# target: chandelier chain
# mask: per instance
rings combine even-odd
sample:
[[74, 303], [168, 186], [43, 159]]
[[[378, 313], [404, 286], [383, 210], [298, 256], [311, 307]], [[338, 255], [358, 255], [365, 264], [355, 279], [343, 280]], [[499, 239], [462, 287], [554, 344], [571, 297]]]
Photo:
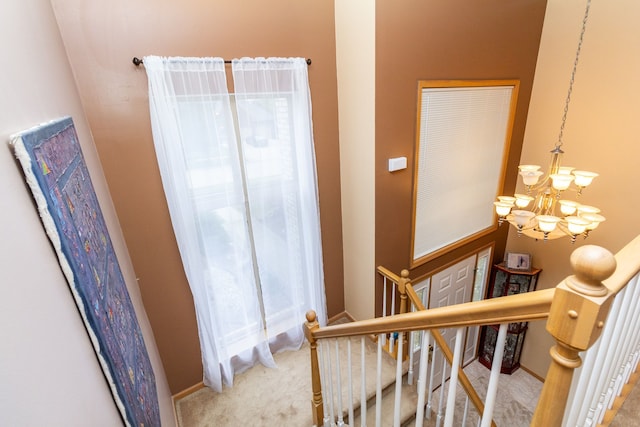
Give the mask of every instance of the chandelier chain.
[[577, 48], [574, 62], [569, 84], [568, 92], [566, 97], [563, 115], [561, 120], [561, 124], [558, 138], [558, 142], [556, 144], [556, 149], [559, 149], [563, 145], [562, 139], [568, 111], [570, 101], [578, 63], [582, 45], [587, 22], [590, 8], [591, 0], [587, 0], [584, 18], [583, 17], [582, 27]]

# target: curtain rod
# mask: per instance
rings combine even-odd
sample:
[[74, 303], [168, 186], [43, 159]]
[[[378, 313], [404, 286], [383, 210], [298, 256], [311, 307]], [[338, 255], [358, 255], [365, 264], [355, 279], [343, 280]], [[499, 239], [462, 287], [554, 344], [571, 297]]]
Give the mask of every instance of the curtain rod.
[[[143, 65], [143, 60], [137, 57], [133, 57], [132, 61], [135, 66], [138, 66]], [[308, 58], [304, 61], [306, 61], [307, 65], [311, 65], [312, 61], [310, 58]], [[224, 63], [226, 64], [230, 64], [233, 62], [230, 60], [224, 60]]]

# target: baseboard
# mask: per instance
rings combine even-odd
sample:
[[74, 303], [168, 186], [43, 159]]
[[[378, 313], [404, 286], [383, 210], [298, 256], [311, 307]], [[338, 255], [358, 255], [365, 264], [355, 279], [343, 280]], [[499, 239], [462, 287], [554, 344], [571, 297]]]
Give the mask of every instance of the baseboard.
[[196, 392], [205, 387], [204, 382], [200, 382], [196, 384], [187, 388], [187, 389], [181, 391], [171, 396], [175, 406], [175, 402]]
[[176, 426], [180, 426], [181, 424], [178, 418], [177, 404], [178, 400], [186, 397], [200, 390], [205, 387], [204, 382], [200, 382], [184, 390], [172, 395], [172, 401], [174, 417]]
[[342, 323], [341, 320], [346, 319], [350, 322], [356, 322], [355, 318], [346, 311], [345, 311], [333, 316], [328, 319], [327, 324], [330, 325], [336, 323]]
[[545, 379], [529, 369], [524, 366], [520, 365], [520, 369], [521, 369], [527, 373], [540, 381], [544, 383]]

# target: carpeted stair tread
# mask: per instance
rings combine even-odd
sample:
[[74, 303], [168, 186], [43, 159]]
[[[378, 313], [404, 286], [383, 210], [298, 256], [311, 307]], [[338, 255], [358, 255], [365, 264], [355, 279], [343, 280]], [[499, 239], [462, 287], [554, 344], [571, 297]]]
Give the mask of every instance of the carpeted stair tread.
[[[365, 367], [366, 373], [365, 380], [367, 401], [375, 402], [376, 389], [377, 363], [377, 344], [368, 338], [365, 338]], [[351, 338], [352, 365], [353, 367], [352, 374], [352, 382], [353, 386], [352, 393], [354, 409], [356, 415], [359, 411], [361, 399], [361, 343], [360, 338]], [[384, 394], [388, 393], [389, 387], [393, 387], [395, 383], [396, 369], [396, 360], [383, 350], [381, 360], [381, 388]], [[347, 338], [338, 338], [339, 343], [342, 383], [347, 384], [347, 375], [345, 367], [347, 363]], [[348, 412], [348, 397], [349, 391], [344, 385], [341, 390], [343, 406], [343, 416], [346, 420]], [[332, 380], [335, 385], [335, 345], [332, 341], [331, 346], [333, 371]], [[336, 396], [334, 396], [334, 414], [338, 414], [338, 406]], [[327, 401], [324, 407], [326, 415], [330, 413], [330, 407]], [[407, 372], [407, 364], [405, 363], [403, 367], [403, 373]]]
[[[406, 385], [406, 376], [401, 391], [401, 402], [400, 417], [401, 425], [404, 425], [414, 419], [418, 397], [416, 392], [415, 385]], [[395, 402], [395, 383], [387, 388], [383, 394], [381, 408], [381, 425], [386, 426], [393, 426]], [[375, 396], [371, 403], [367, 407], [367, 423], [371, 424], [376, 418]], [[349, 425], [357, 426], [361, 426], [361, 420], [360, 413], [354, 417], [354, 423]]]

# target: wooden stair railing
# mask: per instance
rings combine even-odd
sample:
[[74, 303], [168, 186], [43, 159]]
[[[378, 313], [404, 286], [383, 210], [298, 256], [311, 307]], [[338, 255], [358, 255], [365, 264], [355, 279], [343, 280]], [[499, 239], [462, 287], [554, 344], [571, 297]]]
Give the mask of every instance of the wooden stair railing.
[[617, 266], [614, 274], [603, 282], [606, 287], [616, 294], [600, 338], [596, 342], [584, 355], [583, 367], [573, 381], [570, 396], [570, 403], [566, 408], [563, 423], [568, 426], [577, 425], [609, 425], [619, 408], [618, 402], [623, 400], [630, 388], [629, 383], [633, 383], [633, 376], [639, 372], [640, 360], [640, 307], [637, 302], [640, 298], [640, 235], [615, 254]]
[[[415, 307], [416, 311], [422, 311], [426, 310], [420, 298], [414, 290], [409, 277], [409, 271], [403, 268], [400, 277], [381, 265], [377, 269], [378, 273], [396, 283], [398, 283], [398, 292], [400, 295], [400, 314], [407, 313], [407, 300]], [[484, 414], [484, 404], [464, 371], [462, 367], [458, 366], [458, 379], [464, 390], [479, 414]], [[438, 329], [431, 329], [431, 334], [438, 347], [439, 347], [450, 366], [453, 366], [454, 354], [449, 347], [444, 338]], [[406, 350], [402, 357], [406, 358], [410, 346], [406, 345], [402, 347]], [[402, 339], [406, 344], [406, 333], [402, 333]], [[492, 427], [496, 427], [495, 421], [492, 421]]]
[[[461, 366], [458, 366], [458, 380], [469, 397], [479, 414], [484, 414], [485, 406], [466, 374]], [[439, 330], [436, 329], [431, 331], [431, 333], [436, 343], [440, 348], [449, 365], [454, 366], [454, 355]], [[412, 303], [416, 306], [416, 310], [421, 311], [426, 309], [411, 285], [407, 285], [407, 293]], [[497, 427], [494, 421], [491, 422], [492, 427]]]
[[597, 246], [587, 245], [577, 249], [572, 253], [570, 261], [575, 274], [567, 278], [557, 286], [546, 329], [557, 341], [550, 351], [552, 359], [532, 421], [531, 426], [561, 426], [574, 372], [581, 363], [579, 352], [584, 351], [593, 345], [600, 335], [616, 292], [606, 287], [602, 282], [611, 276], [616, 269], [616, 259], [610, 252]]
[[[319, 427], [323, 419], [320, 374], [314, 371], [318, 365], [315, 343], [320, 339], [424, 330], [433, 332], [438, 328], [511, 323], [548, 318], [547, 330], [556, 339], [556, 345], [550, 351], [552, 359], [538, 403], [531, 422], [531, 426], [548, 427], [560, 426], [566, 405], [574, 369], [581, 364], [579, 352], [588, 349], [599, 337], [616, 292], [620, 290], [607, 288], [602, 282], [613, 274], [616, 268], [616, 258], [608, 251], [598, 246], [588, 245], [575, 249], [570, 260], [574, 272], [555, 288], [481, 301], [401, 314], [393, 316], [319, 328], [313, 312], [308, 313], [305, 333], [311, 345], [314, 421]], [[409, 285], [408, 290], [410, 297], [412, 290]]]
[[335, 325], [320, 328], [315, 320], [315, 312], [308, 312], [305, 327], [305, 333], [311, 345], [313, 396], [314, 425], [319, 426], [323, 425], [323, 410], [322, 393], [320, 381], [320, 373], [312, 370], [318, 364], [316, 345], [318, 340], [332, 338], [377, 335], [385, 333], [418, 331], [428, 329], [433, 334], [438, 328], [507, 323], [536, 320], [546, 318], [556, 289], [547, 289], [526, 294], [522, 294], [488, 300], [432, 309], [361, 321]]

